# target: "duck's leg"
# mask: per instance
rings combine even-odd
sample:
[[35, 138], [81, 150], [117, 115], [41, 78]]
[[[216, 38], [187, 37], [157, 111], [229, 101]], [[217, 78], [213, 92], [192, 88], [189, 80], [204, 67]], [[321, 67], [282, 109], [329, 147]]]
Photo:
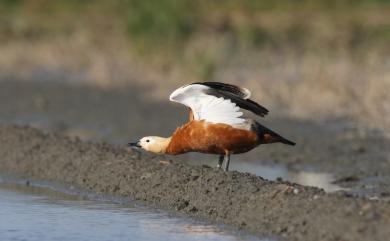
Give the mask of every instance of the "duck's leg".
[[228, 171], [230, 162], [230, 154], [226, 154], [225, 170], [226, 171]]
[[225, 157], [224, 155], [220, 155], [219, 158], [217, 168], [221, 168]]

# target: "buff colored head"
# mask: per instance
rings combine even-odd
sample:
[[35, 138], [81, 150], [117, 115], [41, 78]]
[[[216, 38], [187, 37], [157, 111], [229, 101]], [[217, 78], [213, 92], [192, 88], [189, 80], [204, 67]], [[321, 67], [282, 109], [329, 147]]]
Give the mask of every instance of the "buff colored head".
[[170, 138], [166, 138], [155, 136], [149, 136], [141, 138], [139, 141], [128, 144], [133, 147], [138, 147], [150, 152], [162, 154], [166, 152], [165, 151], [170, 142]]

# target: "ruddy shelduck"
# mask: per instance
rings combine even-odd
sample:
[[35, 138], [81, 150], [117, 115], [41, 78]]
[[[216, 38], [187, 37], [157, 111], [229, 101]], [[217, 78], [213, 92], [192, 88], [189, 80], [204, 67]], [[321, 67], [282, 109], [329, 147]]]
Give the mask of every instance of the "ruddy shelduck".
[[137, 141], [129, 144], [134, 147], [139, 147], [150, 152], [162, 154], [170, 154], [175, 155], [190, 152], [197, 152], [220, 155], [217, 167], [220, 168], [225, 160], [224, 170], [228, 172], [231, 154], [245, 153], [262, 144], [275, 143], [279, 142], [290, 145], [295, 145], [295, 143], [286, 139], [273, 131], [261, 125], [253, 119], [243, 118], [243, 113], [240, 108], [248, 110], [262, 117], [269, 113], [267, 109], [255, 102], [249, 99], [251, 94], [248, 89], [228, 84], [216, 82], [198, 82], [183, 86], [175, 90], [170, 96], [170, 100], [184, 105], [189, 107], [189, 121], [174, 132], [171, 137], [166, 138], [155, 136], [150, 136], [144, 137]]

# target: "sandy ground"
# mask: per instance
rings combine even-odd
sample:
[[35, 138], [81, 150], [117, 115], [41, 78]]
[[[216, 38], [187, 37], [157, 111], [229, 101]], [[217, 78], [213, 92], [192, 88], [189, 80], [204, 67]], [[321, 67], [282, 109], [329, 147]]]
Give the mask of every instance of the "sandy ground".
[[263, 235], [276, 235], [292, 240], [385, 240], [389, 237], [390, 213], [390, 202], [357, 198], [345, 192], [327, 194], [322, 190], [281, 181], [271, 182], [250, 174], [234, 172], [227, 172], [204, 166], [191, 166], [178, 161], [166, 162], [154, 156], [139, 153], [130, 149], [106, 144], [93, 143], [51, 134], [46, 134], [36, 129], [25, 127], [2, 125], [0, 129], [0, 170], [22, 174], [30, 178], [60, 181], [98, 192], [130, 197], [157, 206], [176, 210], [182, 213], [232, 225]]

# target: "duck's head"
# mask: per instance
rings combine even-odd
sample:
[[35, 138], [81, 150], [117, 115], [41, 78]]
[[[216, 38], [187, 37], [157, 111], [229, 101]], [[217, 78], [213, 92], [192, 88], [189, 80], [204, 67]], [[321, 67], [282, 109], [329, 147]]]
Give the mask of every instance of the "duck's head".
[[155, 136], [146, 136], [148, 137], [144, 137], [137, 141], [129, 143], [130, 146], [135, 147], [141, 148], [147, 151], [155, 153], [161, 154], [165, 153], [166, 149], [169, 144], [170, 140], [170, 138], [166, 138]]

